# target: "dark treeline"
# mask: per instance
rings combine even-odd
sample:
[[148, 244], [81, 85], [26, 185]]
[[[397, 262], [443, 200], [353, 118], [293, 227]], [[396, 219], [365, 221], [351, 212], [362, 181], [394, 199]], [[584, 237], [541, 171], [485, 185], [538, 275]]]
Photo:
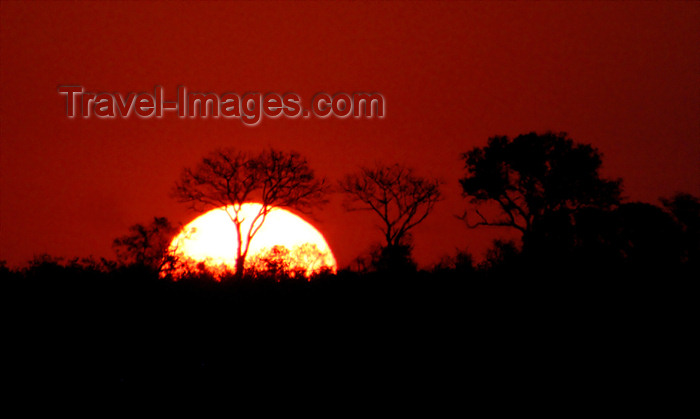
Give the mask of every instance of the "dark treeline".
[[521, 261], [525, 256], [505, 243], [497, 245], [484, 263], [475, 266], [465, 254], [428, 270], [414, 270], [396, 274], [378, 269], [362, 273], [347, 270], [322, 274], [309, 281], [280, 274], [219, 281], [203, 273], [175, 281], [160, 278], [158, 272], [144, 265], [117, 266], [89, 261], [63, 263], [44, 258], [19, 271], [2, 270], [2, 300], [5, 342], [11, 342], [4, 354], [5, 380], [33, 387], [75, 385], [102, 388], [220, 385], [237, 387], [264, 386], [274, 376], [279, 385], [293, 385], [299, 380], [334, 383], [361, 380], [366, 388], [381, 391], [388, 384], [396, 391], [465, 391], [449, 377], [465, 377], [482, 388], [502, 385], [506, 376], [510, 385], [525, 385], [530, 379], [565, 380], [572, 376], [590, 378], [610, 372], [645, 383], [665, 373], [647, 358], [659, 356], [659, 347], [675, 344], [691, 306], [682, 302], [694, 275], [684, 263], [672, 269], [649, 271], [647, 266], [620, 266], [615, 269], [551, 266], [546, 269]]
[[[620, 181], [599, 178], [600, 156], [592, 147], [573, 143], [563, 133], [490, 138], [488, 145], [464, 154], [466, 174], [460, 182], [471, 205], [464, 214], [465, 229], [495, 226], [519, 230], [519, 242], [495, 241], [482, 263], [465, 251], [446, 258], [430, 268], [418, 269], [412, 259], [410, 229], [424, 219], [439, 199], [438, 182], [418, 178], [409, 170], [394, 165], [363, 170], [341, 182], [353, 210], [367, 205], [382, 217], [384, 241], [352, 268], [305, 277], [276, 263], [261, 263], [262, 269], [221, 277], [198, 267], [176, 278], [167, 271], [172, 262], [166, 248], [175, 230], [167, 220], [156, 217], [151, 225], [135, 225], [128, 235], [114, 240], [118, 261], [86, 259], [62, 260], [45, 255], [16, 270], [0, 265], [0, 282], [4, 324], [4, 380], [15, 385], [126, 387], [223, 385], [253, 388], [268, 386], [298, 385], [298, 379], [327, 383], [360, 381], [364, 389], [455, 393], [496, 386], [537, 387], [538, 380], [560, 384], [575, 376], [581, 384], [600, 375], [622, 377], [641, 386], [661, 378], [679, 360], [669, 356], [663, 368], [652, 362], [664, 347], [676, 345], [691, 306], [685, 302], [691, 283], [697, 281], [700, 240], [700, 201], [687, 193], [662, 199], [659, 205], [623, 201]], [[197, 198], [194, 181], [185, 177], [181, 188]], [[377, 197], [408, 192], [410, 199], [382, 200]], [[613, 392], [615, 380], [595, 384]], [[297, 155], [290, 156], [289, 165], [305, 165]], [[565, 387], [547, 389], [565, 398]], [[244, 263], [246, 249], [239, 249], [239, 264]], [[272, 153], [276, 167], [284, 156]], [[387, 208], [395, 203], [398, 209], [392, 215]]]

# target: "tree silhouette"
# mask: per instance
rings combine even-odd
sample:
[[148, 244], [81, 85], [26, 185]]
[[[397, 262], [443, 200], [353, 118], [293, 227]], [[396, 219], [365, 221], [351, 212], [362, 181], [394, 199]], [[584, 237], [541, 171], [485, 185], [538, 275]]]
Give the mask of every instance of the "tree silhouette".
[[700, 262], [700, 199], [689, 194], [685, 193], [678, 193], [670, 198], [662, 198], [661, 201], [664, 207], [672, 214], [681, 230], [680, 246], [682, 247], [683, 257], [683, 261], [697, 267]]
[[289, 274], [292, 270], [292, 262], [290, 256], [290, 251], [287, 247], [280, 245], [276, 245], [254, 258], [253, 264], [253, 268], [256, 274], [268, 275], [278, 279], [285, 274]]
[[250, 262], [251, 266], [247, 269], [254, 271], [256, 275], [268, 276], [279, 279], [303, 278], [309, 279], [315, 274], [322, 272], [334, 272], [330, 265], [332, 258], [329, 252], [324, 252], [319, 249], [316, 244], [310, 243], [302, 243], [304, 244], [294, 246], [290, 249], [282, 245], [276, 245], [270, 248], [264, 250], [254, 256]]
[[613, 267], [620, 270], [650, 273], [654, 270], [658, 273], [662, 271], [671, 272], [688, 261], [688, 252], [682, 224], [675, 219], [671, 213], [658, 206], [640, 202], [622, 203], [612, 210], [590, 208], [583, 210], [576, 214], [574, 255], [579, 258], [580, 266], [589, 271], [598, 271]]
[[682, 250], [680, 244], [680, 228], [671, 215], [659, 207], [651, 204], [636, 202], [621, 204], [615, 211], [618, 219], [618, 230], [617, 235], [622, 239], [620, 245], [624, 259], [628, 265], [641, 268], [661, 267], [668, 268], [681, 262]]
[[379, 216], [382, 221], [381, 229], [386, 243], [382, 251], [382, 258], [392, 265], [394, 260], [398, 263], [405, 262], [410, 255], [410, 248], [407, 233], [427, 217], [441, 197], [438, 180], [420, 177], [415, 175], [412, 169], [395, 164], [390, 166], [377, 165], [373, 168], [362, 167], [358, 173], [350, 174], [340, 181], [340, 187], [347, 196], [345, 205], [348, 210], [370, 210]]
[[[323, 196], [326, 190], [323, 180], [317, 179], [305, 159], [295, 152], [284, 152], [271, 149], [266, 149], [256, 156], [231, 148], [215, 150], [208, 155], [194, 168], [185, 168], [173, 191], [173, 196], [181, 202], [190, 203], [193, 210], [201, 212], [216, 208], [223, 208], [235, 226], [237, 237], [235, 274], [238, 279], [244, 275], [245, 263], [251, 241], [265, 221], [266, 217], [273, 208], [284, 207], [292, 208], [305, 212], [314, 206], [325, 202]], [[248, 202], [258, 202], [261, 206], [248, 227], [244, 228], [243, 224], [245, 220], [241, 213], [242, 205]]]
[[[520, 135], [512, 140], [505, 136], [490, 137], [487, 146], [474, 148], [462, 155], [467, 173], [460, 181], [464, 195], [477, 206], [474, 211], [478, 219], [475, 223], [469, 222], [466, 211], [462, 217], [469, 227], [486, 226], [504, 226], [517, 229], [522, 233], [523, 245], [536, 241], [540, 243], [546, 237], [566, 234], [573, 221], [574, 214], [584, 208], [608, 208], [619, 203], [621, 180], [601, 179], [599, 172], [602, 162], [600, 153], [590, 145], [575, 143], [564, 133], [552, 133], [539, 134], [533, 133]], [[480, 211], [479, 206], [485, 203], [495, 203], [501, 215], [488, 217]]]
[[136, 264], [145, 266], [157, 272], [161, 272], [168, 264], [172, 262], [172, 255], [169, 254], [169, 246], [173, 235], [177, 230], [166, 217], [154, 217], [153, 221], [149, 224], [145, 225], [138, 223], [129, 227], [129, 234], [116, 238], [113, 242], [113, 248], [117, 256], [118, 261], [123, 265], [127, 265]]

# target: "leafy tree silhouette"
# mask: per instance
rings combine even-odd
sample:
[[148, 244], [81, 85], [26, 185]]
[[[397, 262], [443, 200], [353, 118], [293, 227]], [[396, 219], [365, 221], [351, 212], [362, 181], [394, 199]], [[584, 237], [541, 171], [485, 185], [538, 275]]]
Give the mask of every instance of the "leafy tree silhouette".
[[127, 235], [117, 238], [113, 242], [113, 248], [116, 254], [118, 262], [122, 265], [140, 265], [149, 268], [158, 273], [174, 262], [174, 255], [169, 252], [170, 243], [177, 229], [166, 217], [154, 217], [153, 221], [147, 225], [138, 223], [131, 226]]
[[679, 264], [681, 260], [680, 237], [680, 228], [671, 215], [655, 205], [635, 202], [622, 204], [615, 211], [618, 218], [618, 223], [620, 227], [616, 233], [622, 240], [620, 247], [624, 258], [627, 264], [636, 267], [648, 268], [669, 267]]
[[[284, 152], [271, 149], [267, 149], [256, 155], [230, 148], [216, 150], [204, 157], [195, 168], [185, 168], [172, 193], [180, 202], [189, 203], [194, 211], [203, 212], [216, 208], [224, 208], [235, 227], [237, 236], [235, 276], [239, 279], [244, 276], [245, 262], [251, 241], [263, 224], [270, 211], [277, 207], [288, 207], [304, 212], [316, 205], [325, 203], [324, 195], [326, 191], [325, 181], [317, 178], [305, 159], [296, 152]], [[243, 227], [244, 220], [241, 213], [242, 205], [248, 202], [259, 202], [261, 207], [248, 228]]]
[[[470, 222], [467, 211], [461, 216], [470, 228], [481, 226], [503, 226], [516, 229], [522, 233], [523, 250], [542, 247], [544, 243], [556, 243], [570, 239], [575, 214], [585, 208], [610, 208], [619, 203], [621, 186], [621, 180], [610, 180], [601, 178], [599, 172], [602, 162], [600, 152], [590, 145], [576, 143], [564, 133], [548, 133], [538, 134], [533, 132], [511, 139], [505, 136], [490, 137], [486, 147], [476, 147], [462, 155], [465, 162], [466, 175], [460, 181], [464, 195], [474, 204], [477, 222]], [[487, 217], [479, 208], [484, 203], [495, 203], [500, 215]], [[551, 248], [559, 248], [559, 243]]]
[[585, 263], [589, 271], [611, 267], [621, 272], [644, 271], [648, 274], [652, 272], [672, 271], [688, 261], [686, 244], [682, 225], [670, 213], [655, 205], [638, 202], [622, 203], [612, 210], [589, 208], [577, 213], [574, 231], [575, 241], [574, 251], [581, 264]]
[[412, 169], [396, 164], [388, 166], [378, 164], [373, 168], [362, 167], [358, 173], [346, 175], [339, 183], [341, 189], [346, 195], [345, 208], [351, 211], [360, 210], [372, 210], [382, 221], [381, 229], [386, 243], [380, 253], [378, 267], [383, 270], [402, 267], [415, 268], [410, 259], [409, 231], [419, 224], [427, 217], [441, 197], [438, 180], [416, 176]]

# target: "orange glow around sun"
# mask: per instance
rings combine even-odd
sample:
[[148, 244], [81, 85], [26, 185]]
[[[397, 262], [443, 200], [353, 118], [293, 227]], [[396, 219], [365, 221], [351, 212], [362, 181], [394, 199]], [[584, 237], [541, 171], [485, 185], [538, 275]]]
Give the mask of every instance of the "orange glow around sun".
[[[286, 268], [302, 273], [307, 276], [325, 269], [335, 272], [337, 268], [336, 262], [331, 250], [322, 234], [310, 224], [295, 214], [280, 208], [275, 208], [269, 212], [258, 232], [252, 239], [245, 266], [247, 270], [261, 270], [280, 265], [275, 263], [282, 261]], [[198, 217], [184, 227], [171, 243], [170, 250], [181, 259], [186, 260], [190, 268], [202, 262], [210, 270], [216, 272], [222, 269], [234, 272], [236, 250], [238, 241], [235, 227], [224, 207], [210, 211]], [[244, 220], [241, 231], [244, 237], [252, 222], [262, 206], [256, 203], [245, 203], [241, 209], [240, 218]]]

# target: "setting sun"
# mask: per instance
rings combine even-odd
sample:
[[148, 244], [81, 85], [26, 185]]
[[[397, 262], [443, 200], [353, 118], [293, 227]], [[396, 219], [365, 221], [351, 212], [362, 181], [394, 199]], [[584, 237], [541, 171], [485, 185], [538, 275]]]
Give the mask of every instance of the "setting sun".
[[[245, 268], [264, 269], [271, 262], [282, 260], [287, 268], [303, 272], [306, 276], [325, 269], [335, 271], [337, 267], [335, 259], [324, 237], [317, 229], [297, 215], [279, 207], [271, 210], [257, 233], [251, 241]], [[172, 241], [170, 247], [174, 254], [196, 263], [204, 262], [207, 268], [214, 270], [224, 268], [235, 272], [236, 257], [235, 255], [238, 242], [235, 226], [222, 206], [198, 217], [184, 227]], [[243, 225], [244, 230], [248, 230], [252, 221], [260, 210], [261, 205], [256, 203], [247, 203], [242, 205], [240, 218], [244, 220]]]

